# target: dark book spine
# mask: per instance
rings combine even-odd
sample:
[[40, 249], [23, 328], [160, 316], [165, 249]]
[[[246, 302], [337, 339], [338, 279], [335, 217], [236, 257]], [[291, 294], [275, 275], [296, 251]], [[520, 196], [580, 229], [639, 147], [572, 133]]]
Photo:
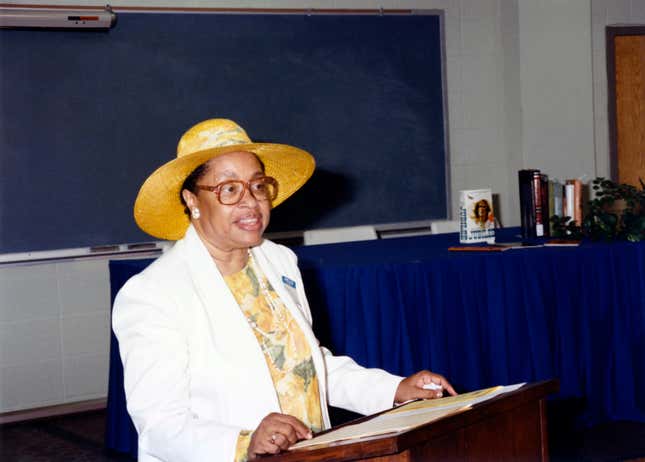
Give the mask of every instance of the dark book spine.
[[545, 237], [550, 237], [550, 219], [551, 213], [549, 205], [549, 182], [547, 174], [541, 174], [541, 204], [543, 220], [544, 227], [543, 228]]
[[520, 170], [518, 173], [520, 199], [521, 221], [522, 239], [533, 239], [536, 237], [535, 218], [535, 212], [533, 186], [533, 180], [534, 172], [540, 172], [537, 170]]
[[533, 208], [535, 227], [535, 233], [536, 237], [540, 237], [544, 236], [544, 222], [542, 210], [541, 183], [541, 175], [539, 170], [536, 170], [533, 172], [531, 188], [532, 186], [533, 204], [534, 210]]

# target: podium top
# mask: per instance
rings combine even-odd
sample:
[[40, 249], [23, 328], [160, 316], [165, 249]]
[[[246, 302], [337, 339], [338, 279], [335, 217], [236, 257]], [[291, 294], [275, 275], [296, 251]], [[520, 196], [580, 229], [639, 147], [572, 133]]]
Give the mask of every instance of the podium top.
[[[310, 445], [306, 444], [275, 456], [262, 459], [273, 462], [304, 461], [351, 461], [374, 457], [392, 457], [384, 460], [410, 460], [409, 455], [419, 451], [421, 447], [435, 440], [443, 440], [456, 438], [455, 445], [466, 427], [483, 427], [479, 430], [489, 433], [496, 420], [508, 420], [513, 414], [514, 427], [522, 428], [516, 422], [518, 418], [526, 420], [533, 415], [537, 416], [536, 425], [530, 425], [539, 437], [542, 428], [546, 429], [546, 421], [540, 410], [541, 403], [547, 395], [558, 392], [559, 386], [557, 379], [506, 387], [495, 387], [461, 395], [464, 399], [456, 400], [450, 397], [428, 402], [426, 422], [422, 422], [424, 413], [422, 402], [416, 402], [355, 420], [320, 434], [319, 440], [322, 444]], [[382, 422], [397, 414], [413, 416], [413, 419], [403, 419], [411, 426], [407, 428], [394, 426], [391, 432], [373, 434], [366, 433], [361, 438], [360, 431], [372, 428], [384, 429]], [[515, 412], [526, 407], [535, 407], [538, 413]], [[497, 434], [512, 441], [512, 434], [495, 430]], [[353, 432], [358, 427], [359, 433]], [[330, 436], [325, 439], [323, 434]]]

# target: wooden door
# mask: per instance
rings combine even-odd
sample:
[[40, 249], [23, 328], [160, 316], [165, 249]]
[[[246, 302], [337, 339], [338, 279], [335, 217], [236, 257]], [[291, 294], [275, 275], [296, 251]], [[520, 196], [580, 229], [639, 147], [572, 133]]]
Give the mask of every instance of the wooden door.
[[645, 182], [645, 27], [639, 26], [607, 27], [608, 78], [609, 88], [609, 108], [610, 142], [612, 177], [619, 182], [639, 186], [639, 178]]

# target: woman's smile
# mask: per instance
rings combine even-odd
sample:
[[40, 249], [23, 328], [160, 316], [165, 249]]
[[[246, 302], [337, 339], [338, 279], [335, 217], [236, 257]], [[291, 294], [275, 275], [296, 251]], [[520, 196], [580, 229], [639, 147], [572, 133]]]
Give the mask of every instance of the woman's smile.
[[257, 231], [263, 229], [262, 217], [258, 214], [251, 214], [249, 215], [245, 215], [238, 219], [234, 221], [234, 224], [240, 228], [246, 231]]

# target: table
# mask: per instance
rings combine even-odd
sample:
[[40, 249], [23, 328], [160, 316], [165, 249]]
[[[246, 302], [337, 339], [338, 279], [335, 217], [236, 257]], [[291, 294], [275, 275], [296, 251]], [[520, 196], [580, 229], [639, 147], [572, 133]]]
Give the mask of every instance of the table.
[[[545, 247], [511, 250], [499, 253], [447, 252], [447, 246], [457, 244], [457, 234], [440, 235], [301, 247], [296, 249], [314, 318], [314, 329], [322, 342], [337, 353], [348, 354], [367, 367], [381, 367], [404, 376], [424, 367], [445, 374], [457, 388], [466, 391], [495, 385], [560, 378], [559, 399], [578, 399], [582, 404], [581, 420], [588, 425], [614, 420], [645, 421], [645, 312], [645, 243], [585, 243], [573, 248]], [[125, 410], [118, 346], [112, 338], [106, 447], [123, 452], [136, 453], [136, 438]], [[147, 265], [150, 260], [109, 262], [113, 296], [124, 281]], [[500, 232], [502, 239], [514, 240], [517, 228]]]

